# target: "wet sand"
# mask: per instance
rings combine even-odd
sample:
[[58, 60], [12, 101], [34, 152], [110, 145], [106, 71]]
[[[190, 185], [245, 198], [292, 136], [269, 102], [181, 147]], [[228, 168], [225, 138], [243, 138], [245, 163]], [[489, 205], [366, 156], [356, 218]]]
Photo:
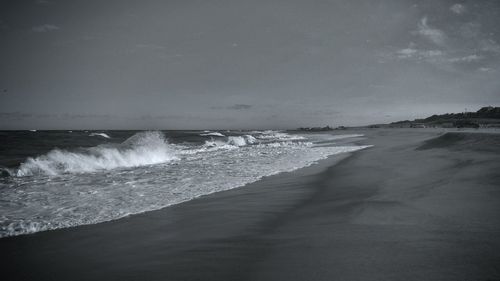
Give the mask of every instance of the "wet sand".
[[0, 239], [3, 275], [11, 276], [6, 280], [500, 280], [500, 134], [446, 133], [438, 129], [378, 129], [352, 132], [363, 133], [368, 137], [360, 144], [374, 144], [372, 148], [339, 157], [332, 157], [308, 168], [267, 178], [241, 188], [214, 194], [171, 207], [105, 223]]

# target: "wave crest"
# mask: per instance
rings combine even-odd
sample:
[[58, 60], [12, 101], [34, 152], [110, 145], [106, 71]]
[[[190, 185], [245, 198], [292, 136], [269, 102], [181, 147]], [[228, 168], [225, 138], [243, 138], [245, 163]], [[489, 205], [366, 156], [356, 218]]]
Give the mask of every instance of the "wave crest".
[[81, 149], [77, 152], [55, 149], [44, 155], [33, 158], [28, 158], [26, 162], [22, 163], [16, 173], [17, 177], [37, 175], [39, 174], [48, 175], [56, 175], [66, 173], [80, 173], [91, 172], [99, 170], [107, 170], [116, 168], [133, 167], [162, 163], [171, 161], [177, 159], [175, 147], [166, 141], [164, 135], [160, 132], [154, 131], [138, 133], [131, 137], [121, 144], [112, 146], [110, 145], [102, 145], [94, 147]]
[[[99, 136], [109, 139], [111, 138], [108, 134], [104, 133], [92, 133], [88, 135], [91, 136]], [[71, 132], [70, 130], [69, 132]]]
[[220, 137], [224, 137], [226, 136], [221, 133], [217, 132], [209, 132], [207, 133], [203, 133], [199, 135], [202, 136], [211, 136]]
[[287, 133], [283, 132], [270, 130], [265, 130], [267, 131], [254, 131], [255, 135], [256, 133], [256, 138], [262, 140], [267, 140], [286, 141], [297, 140], [301, 140], [305, 139], [305, 137], [297, 135], [291, 135]]

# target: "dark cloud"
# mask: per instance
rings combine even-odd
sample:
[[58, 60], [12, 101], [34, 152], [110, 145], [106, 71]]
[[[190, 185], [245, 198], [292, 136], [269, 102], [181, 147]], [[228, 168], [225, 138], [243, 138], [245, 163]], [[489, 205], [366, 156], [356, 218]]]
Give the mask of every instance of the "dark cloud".
[[55, 31], [60, 29], [59, 27], [53, 24], [42, 24], [44, 25], [33, 26], [32, 29], [35, 32], [48, 32]]
[[217, 110], [247, 110], [252, 108], [255, 106], [248, 104], [232, 104], [234, 105], [226, 106], [219, 105], [213, 106], [211, 106], [210, 109]]
[[236, 110], [246, 110], [251, 108], [254, 106], [247, 104], [234, 104], [234, 105], [227, 107], [227, 109]]

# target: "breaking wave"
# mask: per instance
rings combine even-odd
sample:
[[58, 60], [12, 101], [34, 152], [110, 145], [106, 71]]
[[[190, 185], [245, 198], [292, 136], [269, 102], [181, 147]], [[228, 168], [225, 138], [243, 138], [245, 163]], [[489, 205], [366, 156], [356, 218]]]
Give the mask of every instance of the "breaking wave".
[[0, 167], [0, 178], [3, 177], [9, 177], [14, 175], [16, 174], [12, 171], [13, 170], [5, 167]]
[[255, 134], [257, 139], [264, 140], [271, 140], [284, 141], [297, 140], [301, 140], [305, 139], [305, 137], [297, 135], [291, 135], [283, 132], [268, 130], [266, 131], [254, 131], [253, 133]]
[[138, 133], [131, 137], [121, 144], [115, 145], [101, 145], [89, 148], [83, 148], [75, 152], [57, 149], [51, 151], [44, 155], [33, 158], [28, 158], [25, 162], [21, 164], [15, 175], [19, 177], [36, 175], [40, 174], [47, 175], [55, 175], [67, 173], [81, 173], [118, 168], [134, 167], [168, 162], [177, 159], [174, 146], [169, 144], [161, 132], [152, 131]]
[[243, 146], [256, 143], [257, 142], [256, 138], [250, 135], [246, 135], [242, 136], [232, 136], [228, 138], [228, 144], [236, 146]]
[[221, 133], [217, 132], [209, 132], [207, 133], [200, 134], [200, 136], [213, 136], [220, 137], [224, 137], [226, 136]]
[[[111, 137], [105, 133], [92, 133], [88, 136], [100, 136], [105, 138], [110, 139]], [[71, 132], [70, 130], [69, 132]]]
[[[199, 136], [191, 142], [168, 143], [162, 132], [139, 132], [120, 144], [103, 144], [95, 147], [70, 150], [55, 149], [41, 156], [29, 158], [16, 169], [0, 166], [0, 175], [14, 178], [2, 179], [5, 189], [0, 184], [0, 197], [4, 204], [0, 204], [0, 237], [24, 234], [53, 229], [103, 222], [121, 218], [129, 215], [155, 210], [190, 200], [208, 194], [236, 188], [257, 181], [263, 177], [303, 168], [335, 154], [351, 152], [369, 147], [357, 145], [337, 146], [334, 142], [324, 143], [330, 135], [306, 135], [307, 138], [275, 131], [239, 132], [231, 136], [210, 138], [204, 143], [199, 143]], [[137, 167], [128, 169], [110, 170], [123, 167]], [[55, 177], [44, 177], [44, 175], [59, 175]], [[355, 136], [346, 134], [346, 138]], [[165, 165], [152, 164], [169, 163]]]
[[259, 143], [259, 142], [256, 138], [251, 135], [245, 135], [241, 136], [229, 136], [226, 141], [215, 139], [213, 139], [205, 141], [204, 148], [227, 149], [232, 149], [245, 146]]

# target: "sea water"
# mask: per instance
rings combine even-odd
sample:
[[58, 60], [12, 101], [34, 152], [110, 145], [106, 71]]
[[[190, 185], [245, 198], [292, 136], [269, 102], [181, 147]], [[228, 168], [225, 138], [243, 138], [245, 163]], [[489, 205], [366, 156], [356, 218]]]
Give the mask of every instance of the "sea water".
[[129, 215], [158, 209], [190, 200], [203, 195], [239, 187], [258, 180], [263, 177], [308, 166], [331, 155], [355, 151], [367, 147], [350, 144], [338, 145], [338, 140], [359, 139], [363, 135], [319, 134], [301, 134], [277, 131], [116, 131], [100, 132], [78, 131], [29, 131], [7, 132], [0, 132], [0, 174], [0, 237], [24, 234], [47, 230], [102, 222], [121, 218]]

